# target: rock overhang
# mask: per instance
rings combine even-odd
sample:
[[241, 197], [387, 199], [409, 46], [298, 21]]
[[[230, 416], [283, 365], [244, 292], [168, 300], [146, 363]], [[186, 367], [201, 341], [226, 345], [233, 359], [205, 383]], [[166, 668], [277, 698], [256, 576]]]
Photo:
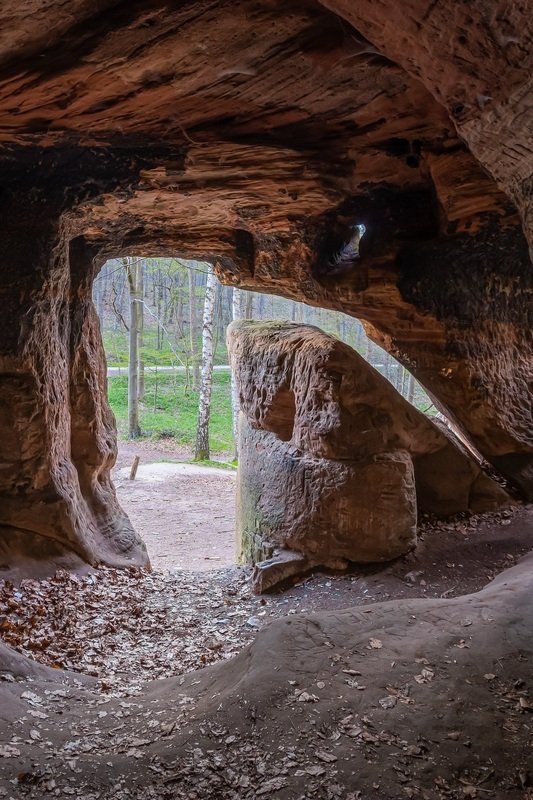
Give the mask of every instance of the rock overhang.
[[[90, 281], [104, 259], [124, 253], [173, 254], [211, 260], [225, 282], [345, 311], [364, 320], [368, 333], [409, 367], [476, 447], [527, 495], [531, 497], [531, 269], [524, 236], [530, 233], [527, 116], [527, 32], [531, 21], [522, 8], [474, 3], [452, 15], [414, 0], [401, 12], [391, 0], [375, 3], [249, 2], [131, 3], [106, 1], [97, 9], [82, 0], [69, 7], [31, 0], [1, 13], [0, 62], [0, 145], [2, 226], [9, 267], [2, 293], [8, 321], [0, 345], [3, 375], [30, 373], [46, 421], [74, 413], [56, 408], [70, 396], [82, 407], [84, 390], [70, 392], [90, 318]], [[335, 260], [360, 224], [366, 227], [357, 258]], [[63, 392], [53, 392], [46, 363], [52, 357], [61, 365]], [[78, 452], [76, 471], [88, 498], [92, 491]], [[97, 347], [83, 368], [99, 370]], [[73, 424], [83, 442], [89, 434]], [[104, 464], [113, 459], [96, 448]], [[69, 348], [74, 359], [68, 376]]]

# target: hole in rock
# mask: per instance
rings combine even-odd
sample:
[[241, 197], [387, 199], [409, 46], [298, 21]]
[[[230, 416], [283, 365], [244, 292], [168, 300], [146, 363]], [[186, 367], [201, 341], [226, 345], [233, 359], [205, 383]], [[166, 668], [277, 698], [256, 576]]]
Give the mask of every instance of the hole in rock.
[[[107, 364], [108, 398], [116, 419], [118, 436], [118, 457], [113, 477], [120, 503], [146, 544], [153, 568], [203, 571], [234, 564], [235, 486], [231, 400], [231, 379], [225, 343], [225, 329], [231, 316], [231, 295], [216, 283], [213, 301], [207, 312], [211, 335], [211, 374], [203, 383], [202, 358], [204, 313], [210, 264], [171, 258], [124, 257], [106, 262], [93, 285], [93, 297], [100, 323]], [[210, 388], [209, 450], [195, 455], [199, 407], [209, 382]], [[137, 455], [140, 459], [133, 481], [130, 476]]]
[[[119, 444], [114, 478], [120, 502], [147, 546], [153, 568], [200, 570], [229, 567], [235, 563], [235, 451], [231, 380], [225, 336], [226, 327], [235, 315], [258, 320], [283, 319], [315, 325], [351, 345], [418, 408], [429, 413], [437, 413], [426, 394], [410, 374], [396, 360], [368, 339], [360, 322], [349, 316], [268, 295], [239, 291], [239, 306], [236, 310], [232, 288], [217, 283], [212, 314], [213, 373], [210, 406], [208, 461], [194, 462], [197, 419], [200, 401], [203, 321], [209, 264], [175, 258], [128, 257], [107, 261], [94, 282], [93, 297], [100, 321], [107, 364], [109, 402], [116, 418]], [[291, 440], [295, 413], [295, 395], [290, 387], [282, 387], [274, 397], [263, 424], [285, 441]], [[134, 481], [129, 476], [136, 455], [141, 458]], [[135, 370], [130, 371], [129, 351], [132, 346], [136, 349]], [[132, 344], [132, 313], [138, 337]], [[130, 380], [137, 386], [129, 392]]]
[[351, 225], [343, 240], [329, 259], [329, 267], [334, 272], [343, 270], [353, 265], [360, 258], [360, 243], [366, 231], [366, 226], [362, 223]]
[[293, 390], [283, 386], [271, 399], [268, 411], [263, 420], [263, 427], [275, 433], [283, 441], [288, 441], [292, 438], [294, 426], [296, 411], [295, 395]]
[[[174, 259], [132, 259], [142, 265], [144, 284], [137, 300], [145, 312], [140, 356], [144, 364], [144, 392], [139, 411], [140, 437], [128, 439], [127, 387], [130, 298], [124, 261], [118, 258], [105, 264], [94, 284], [94, 302], [100, 317], [109, 373], [109, 398], [118, 422], [119, 457], [114, 476], [122, 503], [148, 546], [154, 568], [153, 574], [102, 568], [89, 575], [71, 575], [64, 571], [46, 581], [23, 581], [20, 587], [0, 580], [0, 633], [7, 644], [45, 664], [93, 674], [103, 679], [102, 690], [130, 691], [139, 682], [184, 673], [236, 654], [255, 637], [256, 631], [274, 618], [305, 612], [339, 609], [398, 598], [426, 597], [439, 598], [476, 591], [488, 581], [488, 574], [508, 566], [530, 547], [527, 526], [504, 509], [505, 531], [498, 527], [498, 514], [488, 519], [463, 514], [447, 525], [422, 520], [420, 527], [425, 546], [391, 565], [355, 566], [343, 575], [317, 571], [283, 592], [261, 597], [251, 595], [248, 569], [234, 565], [234, 449], [231, 407], [231, 383], [224, 332], [234, 314], [258, 320], [282, 319], [315, 325], [351, 345], [424, 412], [432, 403], [407, 371], [366, 337], [362, 324], [351, 316], [270, 296], [217, 285], [213, 329], [214, 368], [210, 426], [211, 464], [192, 464], [198, 399], [194, 386], [194, 358], [199, 356], [201, 340], [200, 323], [205, 302], [208, 265]], [[294, 396], [288, 386], [273, 399], [282, 407], [280, 436], [290, 439], [294, 417]], [[184, 467], [198, 470], [187, 485], [164, 471]], [[135, 482], [128, 479], [134, 455], [142, 456]], [[221, 559], [214, 560], [209, 535], [215, 536]], [[173, 488], [169, 496], [162, 494], [166, 482]]]

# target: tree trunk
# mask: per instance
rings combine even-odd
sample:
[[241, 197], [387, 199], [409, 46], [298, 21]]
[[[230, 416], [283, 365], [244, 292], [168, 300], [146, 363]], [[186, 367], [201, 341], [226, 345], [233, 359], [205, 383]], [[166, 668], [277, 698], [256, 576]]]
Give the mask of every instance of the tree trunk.
[[373, 365], [372, 358], [371, 340], [367, 337], [366, 339], [365, 346], [365, 351], [363, 355], [366, 361], [372, 365]]
[[[238, 451], [237, 447], [238, 439], [238, 417], [240, 406], [237, 386], [232, 368], [231, 373], [231, 390], [232, 412], [232, 420], [234, 443], [234, 460], [238, 460]], [[233, 288], [232, 307], [232, 320], [238, 320], [243, 319], [243, 291], [237, 288]]]
[[160, 265], [159, 267], [160, 262], [158, 260], [157, 281], [157, 349], [159, 352], [162, 348], [163, 342], [163, 331], [161, 327], [162, 301], [163, 297], [162, 273]]
[[245, 295], [245, 299], [244, 316], [245, 319], [253, 319], [253, 292], [247, 291]]
[[408, 401], [413, 404], [414, 403], [415, 389], [416, 386], [414, 376], [411, 374], [409, 374], [409, 379], [408, 383], [407, 396]]
[[208, 460], [210, 455], [209, 444], [209, 425], [212, 385], [213, 361], [213, 326], [217, 281], [211, 264], [208, 268], [204, 308], [202, 336], [202, 359], [201, 380], [195, 454], [195, 460]]
[[390, 381], [390, 358], [389, 354], [382, 351], [383, 356], [382, 354], [384, 365], [384, 369], [383, 374], [386, 379]]
[[199, 391], [200, 385], [200, 366], [198, 361], [198, 357], [196, 343], [196, 338], [197, 322], [195, 272], [189, 265], [188, 271], [189, 293], [189, 312], [190, 348], [193, 376], [193, 381], [192, 388], [195, 392]]
[[355, 347], [359, 353], [364, 352], [363, 345], [365, 344], [366, 336], [363, 325], [357, 320], [355, 321], [356, 327], [356, 336]]
[[140, 307], [138, 287], [138, 276], [137, 272], [139, 264], [133, 258], [124, 258], [124, 264], [126, 268], [130, 298], [129, 354], [128, 375], [128, 432], [129, 438], [136, 438], [140, 437], [139, 410], [138, 377], [139, 311]]
[[104, 328], [104, 299], [106, 284], [105, 279], [108, 269], [107, 263], [106, 265], [105, 263], [93, 284], [93, 300], [99, 319], [102, 332]]
[[290, 313], [291, 321], [295, 322], [296, 320], [296, 304], [293, 300], [290, 305]]
[[143, 401], [144, 397], [145, 387], [143, 348], [144, 343], [143, 339], [144, 329], [144, 268], [145, 264], [143, 260], [137, 258], [135, 272], [137, 280], [137, 293], [138, 297], [137, 308], [138, 340], [137, 361], [138, 359], [138, 399], [139, 403]]

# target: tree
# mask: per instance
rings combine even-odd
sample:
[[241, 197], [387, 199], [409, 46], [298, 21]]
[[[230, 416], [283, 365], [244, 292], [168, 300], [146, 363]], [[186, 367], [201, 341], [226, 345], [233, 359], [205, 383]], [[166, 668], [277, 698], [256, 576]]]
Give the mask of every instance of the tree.
[[[233, 371], [233, 368], [231, 371], [231, 391], [232, 413], [232, 421], [234, 441], [234, 460], [238, 459], [238, 417], [240, 406], [237, 387]], [[244, 312], [243, 305], [243, 291], [234, 286], [232, 296], [232, 317], [233, 321], [243, 319]]]
[[137, 394], [139, 403], [143, 401], [145, 389], [144, 362], [143, 355], [144, 311], [144, 260], [138, 259], [135, 272], [137, 280], [137, 284], [136, 288], [137, 294], [137, 311], [136, 320], [138, 328], [137, 345], [137, 373], [138, 379]]
[[193, 391], [198, 391], [200, 384], [200, 371], [196, 349], [196, 332], [197, 326], [196, 315], [196, 291], [195, 272], [191, 265], [188, 265], [189, 297], [189, 315], [190, 343], [191, 359], [193, 371]]
[[245, 300], [244, 301], [244, 319], [253, 319], [253, 304], [254, 296], [253, 292], [248, 291], [244, 293]]
[[413, 404], [415, 396], [415, 390], [416, 386], [414, 377], [410, 372], [409, 375], [407, 390], [407, 394], [406, 395], [409, 402]]
[[140, 294], [142, 263], [140, 259], [124, 258], [123, 262], [126, 270], [130, 297], [129, 353], [128, 364], [128, 432], [129, 438], [138, 438], [141, 433], [139, 421], [139, 387], [138, 382], [140, 322], [142, 311], [142, 298]]
[[195, 453], [195, 460], [208, 460], [210, 455], [209, 444], [209, 424], [212, 388], [213, 360], [213, 326], [216, 295], [217, 279], [210, 263], [207, 267], [207, 277], [204, 306], [202, 334], [202, 352], [201, 379]]

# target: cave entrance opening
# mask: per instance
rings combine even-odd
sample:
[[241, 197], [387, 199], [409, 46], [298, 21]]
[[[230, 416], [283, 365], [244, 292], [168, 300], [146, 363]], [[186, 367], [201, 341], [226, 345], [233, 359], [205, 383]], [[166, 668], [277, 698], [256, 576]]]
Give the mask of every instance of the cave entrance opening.
[[[107, 363], [108, 397], [118, 428], [118, 457], [113, 476], [120, 502], [147, 547], [154, 568], [208, 570], [235, 565], [235, 430], [229, 362], [226, 346], [226, 327], [232, 319], [283, 320], [314, 325], [348, 343], [391, 383], [403, 397], [430, 415], [438, 413], [430, 399], [406, 368], [368, 338], [360, 321], [340, 312], [313, 307], [277, 296], [250, 292], [217, 284], [213, 314], [213, 368], [210, 413], [210, 453], [208, 463], [193, 463], [201, 377], [202, 327], [209, 265], [201, 261], [133, 256], [107, 260], [93, 283], [93, 299], [99, 318]], [[142, 309], [135, 322], [139, 330], [137, 356], [138, 431], [131, 437], [128, 395], [132, 308]], [[291, 439], [294, 413], [294, 394], [289, 390], [279, 400], [286, 409], [287, 423], [282, 438]], [[136, 456], [141, 457], [134, 481], [129, 478]], [[365, 226], [356, 226], [362, 236]]]
[[[202, 353], [205, 336], [206, 289], [211, 268], [206, 262], [172, 258], [127, 257], [107, 260], [93, 284], [93, 299], [99, 319], [107, 365], [108, 399], [116, 420], [118, 439], [118, 455], [113, 477], [119, 501], [135, 528], [146, 544], [153, 568], [158, 570], [181, 569], [200, 572], [235, 565], [235, 472], [231, 415], [231, 378], [225, 347], [225, 336], [227, 296], [217, 284], [209, 321], [212, 345], [209, 456], [200, 462], [194, 460], [197, 423], [203, 376]], [[130, 352], [134, 353], [135, 369], [131, 370]], [[132, 394], [135, 404], [132, 426]], [[136, 383], [132, 393], [132, 372]]]

